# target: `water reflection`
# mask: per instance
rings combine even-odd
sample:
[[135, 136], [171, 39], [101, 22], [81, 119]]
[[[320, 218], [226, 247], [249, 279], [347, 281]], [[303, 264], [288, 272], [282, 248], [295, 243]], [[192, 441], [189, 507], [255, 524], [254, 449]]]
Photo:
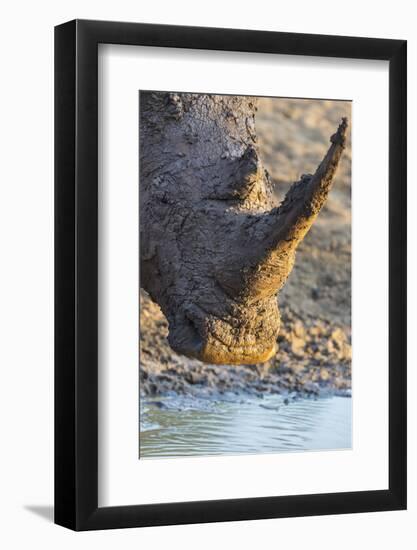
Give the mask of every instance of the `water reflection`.
[[248, 398], [224, 397], [220, 400], [176, 396], [156, 399], [141, 399], [140, 422], [140, 458], [220, 455], [231, 454], [245, 454], [307, 450], [343, 449], [351, 447], [351, 399], [344, 397], [286, 400], [280, 395], [271, 395], [264, 398]]

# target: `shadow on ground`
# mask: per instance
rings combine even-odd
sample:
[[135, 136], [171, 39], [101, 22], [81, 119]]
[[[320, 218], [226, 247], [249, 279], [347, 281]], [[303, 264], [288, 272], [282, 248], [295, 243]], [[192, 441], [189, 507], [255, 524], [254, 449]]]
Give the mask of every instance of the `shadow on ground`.
[[28, 511], [48, 521], [49, 522], [53, 522], [54, 520], [54, 507], [51, 505], [25, 505], [24, 508]]

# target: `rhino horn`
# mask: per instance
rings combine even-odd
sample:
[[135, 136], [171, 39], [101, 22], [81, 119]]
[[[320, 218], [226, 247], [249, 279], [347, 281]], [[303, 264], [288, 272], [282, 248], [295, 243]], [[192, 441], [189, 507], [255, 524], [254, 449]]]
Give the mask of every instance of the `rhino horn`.
[[286, 195], [281, 205], [260, 216], [257, 229], [258, 233], [264, 235], [256, 247], [255, 256], [251, 257], [250, 266], [246, 270], [246, 278], [245, 285], [248, 297], [254, 300], [276, 293], [284, 284], [293, 266], [296, 248], [308, 232], [326, 201], [346, 142], [347, 119], [343, 118], [336, 132], [330, 139], [331, 145], [326, 155], [319, 165], [314, 175], [303, 175], [300, 180], [293, 184]]

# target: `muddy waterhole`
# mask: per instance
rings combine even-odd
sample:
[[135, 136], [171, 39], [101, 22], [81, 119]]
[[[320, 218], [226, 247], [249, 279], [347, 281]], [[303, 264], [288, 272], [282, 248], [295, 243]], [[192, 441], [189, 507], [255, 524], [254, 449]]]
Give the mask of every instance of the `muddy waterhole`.
[[139, 453], [141, 459], [195, 456], [228, 455], [342, 449], [351, 448], [351, 398], [335, 396], [320, 398], [302, 398], [294, 396], [270, 395], [263, 397], [244, 397], [235, 395], [204, 398], [173, 395], [167, 397], [159, 398], [142, 397], [140, 403], [140, 422]]

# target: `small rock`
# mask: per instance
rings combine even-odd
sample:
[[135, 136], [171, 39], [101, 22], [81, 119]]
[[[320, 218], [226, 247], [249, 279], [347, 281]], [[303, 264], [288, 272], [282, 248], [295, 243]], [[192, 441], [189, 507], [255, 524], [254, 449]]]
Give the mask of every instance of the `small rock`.
[[291, 349], [294, 354], [298, 356], [302, 357], [304, 351], [304, 347], [305, 343], [303, 339], [296, 336], [292, 339], [291, 345]]
[[297, 320], [294, 324], [293, 328], [293, 332], [297, 338], [305, 340], [306, 332], [304, 326], [301, 321]]
[[327, 369], [323, 368], [321, 368], [320, 373], [320, 379], [323, 381], [327, 381], [329, 378], [329, 373]]

